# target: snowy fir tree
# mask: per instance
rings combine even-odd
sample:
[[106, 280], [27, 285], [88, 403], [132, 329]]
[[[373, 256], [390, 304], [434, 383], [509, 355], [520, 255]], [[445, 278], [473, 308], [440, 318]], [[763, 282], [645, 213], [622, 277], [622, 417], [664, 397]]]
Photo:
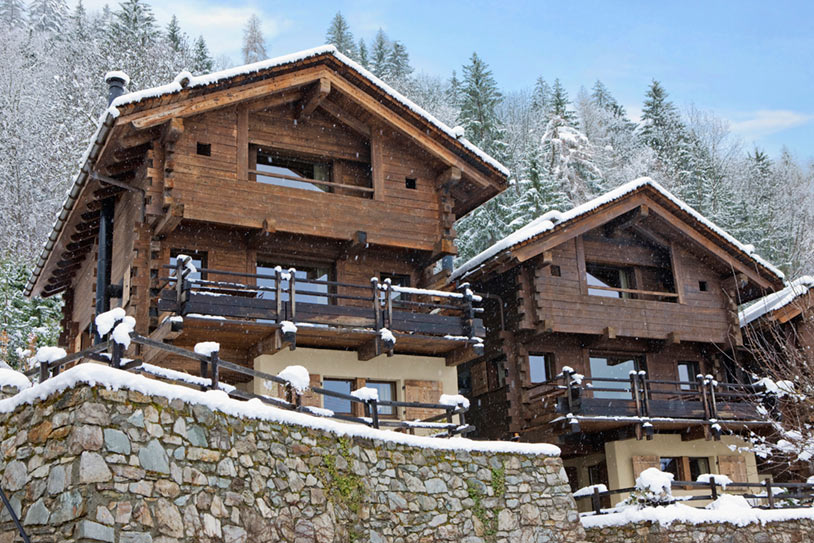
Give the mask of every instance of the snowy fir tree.
[[335, 45], [340, 52], [351, 58], [357, 58], [357, 50], [353, 35], [347, 22], [340, 12], [337, 12], [332, 21], [326, 33], [326, 43]]
[[34, 0], [29, 4], [28, 11], [28, 24], [33, 30], [42, 32], [59, 33], [62, 29], [62, 25], [68, 12], [67, 6], [63, 0]]
[[214, 66], [214, 62], [210, 55], [208, 48], [203, 36], [201, 34], [195, 42], [192, 55], [192, 72], [198, 75], [212, 72]]
[[174, 52], [181, 52], [186, 45], [186, 36], [181, 30], [177, 17], [173, 14], [170, 21], [168, 24], [166, 31], [166, 37], [170, 46]]
[[384, 78], [388, 78], [389, 59], [391, 46], [388, 38], [380, 27], [375, 36], [371, 47], [370, 58], [370, 68], [373, 73], [379, 77]]
[[403, 80], [409, 76], [413, 71], [409, 61], [409, 56], [405, 47], [400, 41], [394, 41], [387, 59], [387, 70], [388, 78], [394, 81], [399, 80]]
[[370, 61], [367, 46], [364, 39], [360, 39], [358, 43], [358, 60], [361, 65], [367, 69], [371, 68], [370, 67]]
[[503, 130], [502, 124], [497, 115], [497, 107], [503, 99], [488, 65], [473, 52], [469, 64], [463, 67], [463, 81], [461, 91], [460, 123], [464, 128], [467, 139], [471, 141], [499, 159], [503, 155], [504, 144], [502, 140]]
[[244, 32], [242, 49], [243, 59], [244, 63], [251, 63], [266, 59], [268, 56], [265, 39], [262, 30], [262, 24], [260, 19], [256, 14], [252, 14], [247, 22]]
[[26, 23], [26, 9], [23, 0], [0, 0], [0, 24], [4, 25], [6, 28], [15, 29], [21, 29], [25, 27]]

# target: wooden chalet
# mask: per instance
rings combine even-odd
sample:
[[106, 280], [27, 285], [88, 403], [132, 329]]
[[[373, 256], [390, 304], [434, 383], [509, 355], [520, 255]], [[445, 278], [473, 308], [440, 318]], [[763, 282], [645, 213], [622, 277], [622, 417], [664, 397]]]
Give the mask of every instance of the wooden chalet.
[[734, 480], [758, 480], [754, 456], [733, 453], [728, 446], [742, 444], [736, 434], [766, 424], [757, 411], [755, 389], [735, 379], [730, 357], [724, 355], [743, 343], [738, 317], [738, 303], [783, 287], [782, 274], [649, 178], [641, 178], [567, 212], [549, 212], [467, 262], [453, 273], [452, 280], [468, 282], [485, 297], [487, 335], [484, 356], [459, 366], [461, 385], [472, 401], [471, 419], [480, 437], [560, 444], [573, 487], [602, 483], [616, 489], [632, 486], [638, 473], [649, 466], [675, 472], [678, 481], [706, 472], [728, 473]]
[[[188, 348], [202, 341], [219, 341], [221, 358], [274, 373], [291, 364], [303, 364], [323, 387], [344, 392], [365, 385], [378, 387], [383, 398], [437, 402], [440, 392], [457, 393], [455, 364], [477, 356], [482, 330], [477, 297], [470, 292], [439, 292], [425, 289], [443, 288], [452, 266], [442, 269], [441, 260], [455, 254], [453, 221], [506, 188], [507, 169], [331, 46], [327, 46], [200, 77], [182, 73], [170, 85], [117, 96], [127, 82], [124, 73], [108, 74], [112, 98], [26, 290], [28, 295], [49, 296], [61, 293], [65, 301], [61, 344], [74, 352], [94, 342], [93, 316], [119, 305], [136, 318], [137, 333]], [[198, 368], [160, 351], [134, 353], [149, 363], [198, 372]], [[241, 382], [240, 376], [226, 371], [222, 378], [262, 394], [263, 383]]]

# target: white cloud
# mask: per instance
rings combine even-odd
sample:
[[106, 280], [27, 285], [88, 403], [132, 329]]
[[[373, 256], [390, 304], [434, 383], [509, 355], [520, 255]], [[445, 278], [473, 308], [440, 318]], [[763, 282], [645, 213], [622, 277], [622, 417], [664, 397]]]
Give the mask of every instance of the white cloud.
[[747, 114], [737, 115], [743, 120], [733, 120], [730, 127], [732, 132], [748, 138], [761, 138], [791, 128], [809, 123], [814, 121], [814, 115], [797, 112], [789, 110], [758, 110]]

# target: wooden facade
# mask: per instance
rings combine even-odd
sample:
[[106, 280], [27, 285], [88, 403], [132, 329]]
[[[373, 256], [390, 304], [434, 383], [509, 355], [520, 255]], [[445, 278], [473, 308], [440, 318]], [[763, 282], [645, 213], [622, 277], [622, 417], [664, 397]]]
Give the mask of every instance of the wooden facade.
[[782, 287], [782, 276], [755, 260], [718, 230], [711, 227], [653, 182], [634, 184], [617, 198], [585, 203], [584, 212], [554, 216], [550, 226], [512, 237], [523, 241], [503, 242], [453, 273], [458, 281], [468, 281], [487, 296], [485, 356], [460, 366], [461, 383], [473, 403], [471, 418], [482, 438], [558, 443], [566, 458], [604, 456], [605, 443], [628, 438], [650, 438], [655, 434], [681, 434], [683, 440], [719, 438], [720, 433], [753, 429], [763, 423], [752, 402], [753, 389], [731, 380], [734, 373], [729, 352], [743, 344], [738, 318], [738, 303]]
[[[381, 297], [400, 294], [371, 291], [371, 277], [413, 288], [443, 287], [448, 274], [438, 273], [440, 259], [455, 254], [453, 221], [506, 187], [506, 170], [379, 81], [342, 60], [330, 47], [253, 68], [201, 81], [180, 77], [172, 87], [114, 101], [117, 115], [108, 114], [28, 288], [29, 294], [49, 296], [61, 292], [66, 300], [62, 344], [73, 351], [91, 342], [97, 283], [100, 223], [104, 223], [104, 202], [114, 201], [109, 299], [137, 318], [137, 332], [188, 347], [206, 339], [221, 342], [223, 358], [251, 365], [252, 358], [281, 349], [280, 315], [252, 314], [251, 319], [213, 313], [195, 315], [186, 310], [182, 331], [167, 319], [176, 311], [171, 265], [179, 255], [189, 255], [196, 264], [199, 295], [218, 296], [247, 313], [275, 294], [258, 290], [276, 266], [308, 275], [317, 285], [315, 295], [300, 291], [297, 295], [324, 307], [310, 328], [300, 327], [296, 343], [310, 347], [359, 350], [361, 360], [383, 353], [376, 332], [382, 325], [371, 306]], [[458, 320], [453, 306], [431, 311], [431, 305], [444, 306], [444, 297], [401, 294], [389, 316], [404, 323], [392, 352], [447, 357], [457, 361], [473, 356], [473, 338], [481, 322], [470, 314]], [[145, 360], [172, 366], [173, 359], [145, 354]]]

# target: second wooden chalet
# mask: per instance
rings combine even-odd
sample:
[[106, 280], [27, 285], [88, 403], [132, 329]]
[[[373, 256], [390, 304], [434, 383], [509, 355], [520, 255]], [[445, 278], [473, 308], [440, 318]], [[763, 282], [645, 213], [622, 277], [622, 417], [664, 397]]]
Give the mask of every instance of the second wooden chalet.
[[724, 473], [737, 481], [758, 481], [754, 454], [738, 452], [738, 432], [753, 430], [766, 423], [757, 411], [755, 390], [737, 379], [737, 368], [725, 354], [742, 343], [737, 304], [783, 287], [782, 274], [649, 178], [641, 178], [564, 213], [549, 212], [465, 263], [453, 273], [453, 280], [469, 282], [486, 296], [486, 355], [459, 367], [461, 384], [473, 402], [471, 417], [481, 437], [559, 443], [574, 488], [601, 483], [615, 489], [633, 486], [637, 474], [650, 466], [673, 472], [678, 480], [694, 480], [699, 473]]
[[[301, 363], [324, 388], [346, 393], [365, 385], [379, 389], [380, 399], [437, 402], [440, 393], [458, 393], [454, 364], [477, 355], [483, 330], [478, 312], [479, 298], [470, 292], [434, 292], [449, 274], [439, 273], [442, 258], [455, 254], [453, 221], [506, 188], [508, 172], [503, 166], [331, 46], [327, 46], [203, 76], [181, 73], [170, 85], [119, 96], [127, 83], [125, 74], [109, 73], [112, 106], [106, 111], [27, 288], [27, 294], [45, 296], [61, 293], [65, 299], [62, 345], [75, 352], [93, 342], [93, 316], [119, 305], [137, 319], [136, 332], [189, 348], [201, 341], [219, 341], [221, 358], [273, 374], [290, 365]], [[146, 362], [198, 372], [161, 351], [134, 353]], [[241, 382], [240, 376], [226, 371], [223, 378], [262, 395], [265, 383]], [[329, 407], [340, 414], [351, 405], [340, 400]]]

